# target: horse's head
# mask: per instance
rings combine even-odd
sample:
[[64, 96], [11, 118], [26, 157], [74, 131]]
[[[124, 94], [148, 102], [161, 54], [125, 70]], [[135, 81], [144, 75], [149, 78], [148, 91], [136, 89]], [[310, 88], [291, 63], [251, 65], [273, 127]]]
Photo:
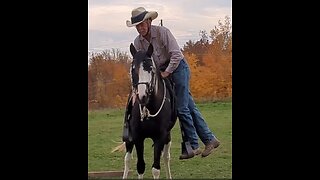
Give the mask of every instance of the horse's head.
[[133, 45], [132, 42], [130, 46], [130, 51], [133, 57], [133, 61], [131, 67], [131, 75], [132, 85], [138, 96], [138, 101], [141, 105], [145, 105], [148, 103], [150, 96], [154, 89], [155, 85], [156, 71], [156, 67], [155, 63], [152, 58], [153, 48], [152, 44], [150, 44], [147, 51], [137, 51]]

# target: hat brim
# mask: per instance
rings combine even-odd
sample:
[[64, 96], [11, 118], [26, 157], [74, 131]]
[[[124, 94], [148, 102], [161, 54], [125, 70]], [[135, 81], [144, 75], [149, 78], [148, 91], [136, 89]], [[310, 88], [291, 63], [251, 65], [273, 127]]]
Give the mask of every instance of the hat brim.
[[139, 24], [145, 20], [149, 18], [151, 18], [153, 20], [157, 18], [158, 14], [156, 11], [151, 11], [147, 13], [141, 21], [131, 24], [131, 22], [132, 21], [128, 20], [126, 22], [127, 27], [131, 27], [135, 26]]

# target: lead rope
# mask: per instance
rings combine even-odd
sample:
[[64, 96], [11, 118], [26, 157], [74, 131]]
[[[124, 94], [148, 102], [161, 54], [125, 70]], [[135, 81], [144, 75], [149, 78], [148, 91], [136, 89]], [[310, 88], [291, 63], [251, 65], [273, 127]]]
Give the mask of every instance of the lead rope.
[[162, 79], [164, 86], [164, 93], [162, 103], [158, 111], [154, 114], [150, 114], [150, 111], [144, 106], [142, 111], [141, 106], [140, 102], [139, 104], [140, 114], [141, 116], [141, 120], [142, 122], [144, 118], [147, 117], [156, 117], [160, 112], [163, 107], [166, 97], [166, 85], [164, 80]]

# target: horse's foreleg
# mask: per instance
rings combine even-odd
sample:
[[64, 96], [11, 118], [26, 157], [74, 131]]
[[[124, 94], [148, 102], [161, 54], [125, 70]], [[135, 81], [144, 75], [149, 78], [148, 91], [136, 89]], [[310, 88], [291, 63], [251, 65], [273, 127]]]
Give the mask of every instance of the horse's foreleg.
[[124, 163], [125, 167], [124, 168], [123, 179], [127, 179], [130, 166], [131, 155], [132, 153], [133, 147], [133, 143], [131, 142], [127, 142], [125, 143], [127, 152], [126, 153], [124, 159]]
[[145, 170], [145, 163], [143, 155], [144, 155], [144, 140], [140, 140], [135, 144], [137, 156], [137, 165], [138, 179], [143, 179], [143, 177]]
[[153, 167], [152, 170], [153, 178], [155, 179], [159, 179], [160, 173], [160, 163], [161, 153], [163, 149], [164, 145], [161, 140], [160, 142], [159, 140], [155, 142], [154, 143], [154, 162], [152, 166]]
[[169, 142], [168, 143], [164, 145], [163, 156], [164, 164], [166, 172], [166, 178], [168, 179], [172, 179], [170, 167], [170, 155], [171, 141]]

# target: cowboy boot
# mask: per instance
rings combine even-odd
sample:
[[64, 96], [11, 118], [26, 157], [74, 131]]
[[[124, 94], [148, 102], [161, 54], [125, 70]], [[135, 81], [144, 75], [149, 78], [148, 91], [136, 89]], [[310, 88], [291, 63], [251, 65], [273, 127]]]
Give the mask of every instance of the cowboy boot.
[[179, 158], [180, 159], [187, 159], [191, 158], [195, 156], [195, 154], [191, 146], [189, 141], [185, 142], [182, 142], [181, 145], [181, 154]]
[[179, 121], [181, 133], [183, 142], [181, 144], [181, 154], [179, 158], [180, 159], [187, 159], [191, 158], [195, 156], [195, 154], [192, 148], [190, 143], [185, 136], [184, 131], [184, 127], [183, 127], [181, 122]]

